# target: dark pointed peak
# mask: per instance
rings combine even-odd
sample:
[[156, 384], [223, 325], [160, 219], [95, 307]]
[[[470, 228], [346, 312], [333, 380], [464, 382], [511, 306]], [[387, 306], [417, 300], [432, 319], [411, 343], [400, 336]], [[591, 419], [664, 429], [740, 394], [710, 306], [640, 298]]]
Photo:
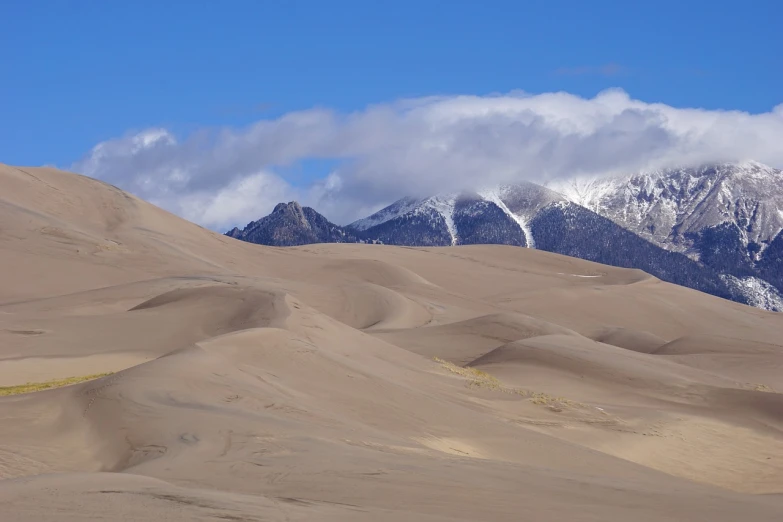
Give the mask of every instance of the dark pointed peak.
[[282, 212], [289, 209], [297, 213], [301, 213], [302, 209], [301, 205], [296, 201], [291, 201], [287, 203], [282, 202], [276, 205], [273, 211], [275, 213]]
[[242, 237], [242, 231], [238, 227], [234, 227], [234, 228], [226, 232], [225, 233], [224, 235], [234, 238], [239, 239]]

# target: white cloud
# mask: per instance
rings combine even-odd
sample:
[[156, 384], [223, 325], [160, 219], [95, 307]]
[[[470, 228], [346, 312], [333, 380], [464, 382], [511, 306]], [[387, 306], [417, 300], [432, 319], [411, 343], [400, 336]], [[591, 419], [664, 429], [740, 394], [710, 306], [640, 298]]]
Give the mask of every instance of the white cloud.
[[283, 179], [269, 172], [260, 172], [235, 179], [227, 185], [216, 190], [202, 190], [176, 195], [168, 194], [161, 198], [151, 197], [150, 201], [175, 213], [189, 220], [221, 229], [234, 224], [242, 227], [250, 221], [259, 217], [259, 209], [269, 209], [279, 202], [295, 199], [295, 193]]
[[[763, 114], [678, 108], [634, 100], [621, 90], [609, 90], [589, 100], [565, 93], [528, 94], [517, 92], [502, 96], [459, 96], [419, 98], [372, 106], [348, 115], [320, 109], [289, 113], [275, 120], [262, 120], [246, 128], [203, 131], [179, 140], [165, 129], [151, 129], [99, 144], [71, 169], [115, 184], [208, 227], [221, 230], [266, 215], [279, 200], [296, 199], [313, 206], [333, 220], [345, 223], [403, 195], [456, 189], [479, 184], [527, 179], [537, 181], [568, 176], [621, 173], [660, 167], [718, 161], [754, 160], [783, 168], [783, 105]], [[295, 186], [280, 174], [285, 166], [305, 159], [337, 159], [337, 167], [319, 179]]]

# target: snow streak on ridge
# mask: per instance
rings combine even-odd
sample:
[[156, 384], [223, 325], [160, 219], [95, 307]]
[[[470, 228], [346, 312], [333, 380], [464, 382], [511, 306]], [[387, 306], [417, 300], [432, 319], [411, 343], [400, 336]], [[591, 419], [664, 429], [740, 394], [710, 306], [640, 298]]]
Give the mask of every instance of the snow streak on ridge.
[[454, 246], [458, 244], [459, 239], [453, 217], [455, 204], [457, 198], [457, 194], [449, 194], [442, 196], [437, 196], [429, 199], [425, 202], [424, 206], [435, 210], [444, 220], [450, 236], [451, 238], [451, 245]]
[[486, 200], [495, 204], [507, 215], [519, 225], [525, 237], [526, 245], [529, 248], [536, 248], [534, 237], [528, 223], [520, 216], [513, 213], [502, 200], [497, 189], [486, 189], [478, 192], [479, 196]]

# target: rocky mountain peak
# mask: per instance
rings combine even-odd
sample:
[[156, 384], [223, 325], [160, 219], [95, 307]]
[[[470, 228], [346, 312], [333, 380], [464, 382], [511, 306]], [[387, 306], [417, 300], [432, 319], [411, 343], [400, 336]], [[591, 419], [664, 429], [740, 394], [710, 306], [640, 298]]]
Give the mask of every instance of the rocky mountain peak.
[[783, 227], [783, 171], [755, 162], [709, 164], [696, 167], [675, 168], [626, 176], [571, 180], [550, 186], [569, 200], [608, 218], [651, 241], [664, 247], [698, 257], [697, 237], [705, 230], [733, 223], [740, 230], [740, 240], [746, 248], [762, 252]]
[[298, 223], [303, 227], [310, 228], [310, 224], [303, 208], [297, 201], [293, 201], [286, 203], [282, 202], [276, 205], [272, 213], [286, 216], [289, 219], [291, 219]]
[[297, 213], [301, 213], [303, 207], [296, 201], [291, 201], [287, 203], [283, 202], [277, 204], [273, 209], [273, 213], [277, 213], [289, 211]]
[[353, 242], [357, 241], [354, 234], [337, 225], [330, 222], [323, 216], [310, 207], [303, 207], [295, 201], [277, 204], [269, 215], [250, 223], [242, 230], [235, 228], [225, 234], [231, 237], [255, 243], [277, 246], [292, 246], [315, 243], [344, 242]]

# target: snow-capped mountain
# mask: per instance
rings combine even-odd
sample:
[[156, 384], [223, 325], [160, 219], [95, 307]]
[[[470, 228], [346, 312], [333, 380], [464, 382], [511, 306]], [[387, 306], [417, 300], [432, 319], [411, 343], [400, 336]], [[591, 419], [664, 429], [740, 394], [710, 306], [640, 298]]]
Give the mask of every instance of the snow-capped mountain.
[[613, 177], [585, 180], [570, 180], [549, 186], [568, 199], [614, 221], [626, 228], [665, 248], [685, 253], [697, 259], [702, 255], [699, 242], [704, 231], [722, 226], [727, 229], [735, 230], [741, 244], [753, 262], [783, 228], [783, 171], [754, 162], [708, 165], [695, 168], [671, 169], [622, 177]]
[[641, 269], [664, 280], [742, 302], [748, 302], [746, 288], [730, 284], [711, 269], [701, 265], [682, 254], [668, 251], [588, 209], [567, 200], [561, 195], [547, 188], [527, 182], [520, 184], [486, 188], [478, 191], [429, 198], [400, 200], [370, 216], [346, 227], [365, 237], [388, 244], [411, 246], [443, 246], [482, 243], [526, 246], [616, 266]]
[[[535, 241], [528, 222], [543, 208], [554, 201], [566, 202], [561, 195], [542, 186], [527, 182], [519, 184], [487, 187], [474, 192], [443, 194], [427, 198], [403, 198], [367, 217], [350, 224], [346, 228], [361, 232], [364, 236], [375, 237], [390, 244], [410, 244], [413, 240], [398, 231], [402, 228], [418, 229], [417, 237], [429, 237], [419, 246], [440, 246], [481, 243], [510, 244], [535, 248]], [[477, 218], [501, 230], [489, 231], [485, 225], [482, 233], [475, 226]], [[397, 231], [393, 236], [390, 231]]]
[[717, 164], [603, 178], [570, 180], [548, 185], [568, 200], [596, 212], [644, 238], [668, 250], [684, 253], [704, 266], [724, 275], [724, 281], [736, 292], [743, 293], [749, 302], [761, 307], [777, 310], [779, 306], [775, 292], [783, 292], [783, 261], [779, 260], [783, 247], [783, 171], [755, 162], [746, 162], [735, 164]]
[[252, 242], [282, 246], [312, 242], [375, 242], [405, 246], [448, 246], [483, 243], [513, 245], [540, 249], [616, 266], [641, 269], [661, 279], [754, 306], [783, 311], [783, 172], [751, 162], [734, 165], [724, 164], [590, 180], [573, 180], [546, 187], [528, 182], [484, 188], [471, 192], [441, 194], [426, 198], [405, 198], [345, 227], [338, 227], [313, 210], [295, 203], [279, 206], [270, 216], [249, 224], [244, 231], [234, 229], [227, 235]]

